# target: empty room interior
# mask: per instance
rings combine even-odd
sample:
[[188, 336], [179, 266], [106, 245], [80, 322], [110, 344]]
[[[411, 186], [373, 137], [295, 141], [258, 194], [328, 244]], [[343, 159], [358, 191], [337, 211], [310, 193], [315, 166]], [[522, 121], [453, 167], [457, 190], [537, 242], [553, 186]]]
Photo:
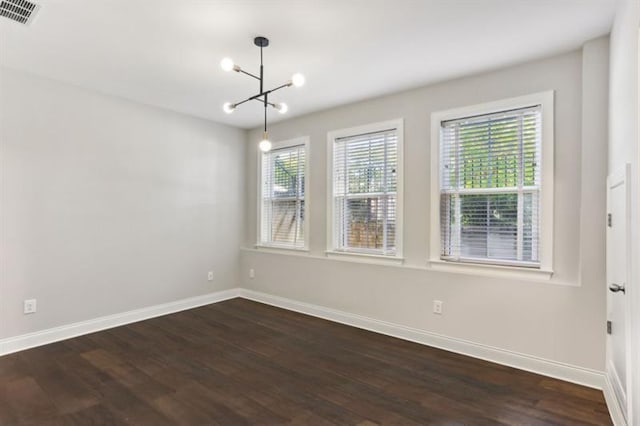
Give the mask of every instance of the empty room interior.
[[639, 0], [184, 0], [0, 0], [0, 425], [640, 425], [640, 269]]

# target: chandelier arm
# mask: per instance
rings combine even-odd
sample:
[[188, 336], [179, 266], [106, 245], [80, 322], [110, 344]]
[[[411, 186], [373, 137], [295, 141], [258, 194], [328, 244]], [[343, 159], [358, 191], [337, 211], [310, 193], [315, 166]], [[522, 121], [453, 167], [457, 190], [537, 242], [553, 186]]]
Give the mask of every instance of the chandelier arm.
[[266, 92], [267, 93], [271, 93], [286, 87], [289, 87], [293, 84], [289, 82], [286, 83], [281, 85], [277, 87]]
[[[265, 92], [259, 93], [244, 100], [233, 104], [236, 107], [251, 100], [257, 100], [261, 102], [265, 102], [263, 101], [265, 100], [259, 99], [264, 96], [266, 98], [267, 95], [281, 89], [286, 87], [290, 87], [291, 85], [290, 83], [286, 83], [273, 89], [269, 90]], [[275, 107], [275, 104], [271, 103], [267, 103], [270, 105]]]
[[[264, 103], [264, 99], [259, 98], [255, 98], [252, 100], [255, 100], [261, 103]], [[273, 103], [269, 102], [267, 102], [268, 106], [269, 104], [270, 106], [275, 108], [277, 106]]]
[[265, 94], [263, 93], [259, 93], [255, 95], [248, 98], [244, 100], [233, 104], [236, 107], [249, 101], [254, 100], [259, 100], [262, 102], [261, 98], [260, 100], [259, 98]]
[[234, 108], [236, 108], [241, 105], [254, 99], [255, 98], [249, 98], [242, 101], [235, 103], [232, 104]]
[[260, 77], [257, 76], [253, 74], [242, 69], [239, 69], [238, 72], [240, 72], [251, 77], [255, 79], [260, 80]]

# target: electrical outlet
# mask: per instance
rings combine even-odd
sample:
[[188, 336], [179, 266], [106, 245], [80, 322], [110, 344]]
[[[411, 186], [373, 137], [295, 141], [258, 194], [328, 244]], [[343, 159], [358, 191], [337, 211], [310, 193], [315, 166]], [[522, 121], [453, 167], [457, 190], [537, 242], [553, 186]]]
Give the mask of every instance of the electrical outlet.
[[208, 281], [213, 281], [214, 277], [213, 271], [209, 271], [207, 277]]
[[436, 314], [441, 315], [442, 313], [443, 306], [443, 302], [439, 300], [434, 300], [433, 303], [433, 313]]
[[249, 277], [250, 279], [254, 279], [255, 277], [255, 271], [252, 267], [250, 270], [249, 268]]
[[31, 314], [36, 312], [37, 308], [37, 303], [36, 299], [27, 299], [29, 300], [24, 300], [24, 314]]

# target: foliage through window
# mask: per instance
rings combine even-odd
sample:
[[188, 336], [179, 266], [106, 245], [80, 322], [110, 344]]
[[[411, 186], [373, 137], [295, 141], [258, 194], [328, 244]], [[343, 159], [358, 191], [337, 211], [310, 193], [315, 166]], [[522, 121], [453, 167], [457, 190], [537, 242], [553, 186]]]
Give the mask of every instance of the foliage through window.
[[397, 219], [398, 189], [398, 133], [396, 128], [377, 132], [335, 138], [333, 142], [333, 213], [334, 249], [340, 251], [346, 251], [393, 256], [397, 254], [397, 243], [398, 223]]
[[441, 256], [443, 260], [483, 262], [539, 267], [540, 261], [541, 146], [541, 105], [443, 122], [440, 129], [440, 198]]
[[305, 248], [305, 183], [306, 151], [305, 144], [272, 149], [270, 152], [262, 153], [262, 160], [261, 233], [261, 244], [294, 248]]

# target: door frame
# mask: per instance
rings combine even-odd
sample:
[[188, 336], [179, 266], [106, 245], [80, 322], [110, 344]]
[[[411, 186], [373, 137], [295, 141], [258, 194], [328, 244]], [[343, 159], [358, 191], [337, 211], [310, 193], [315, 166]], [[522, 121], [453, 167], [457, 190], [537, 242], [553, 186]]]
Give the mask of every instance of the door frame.
[[[633, 215], [632, 220], [637, 228], [640, 220], [640, 178], [638, 170], [640, 166], [640, 132], [638, 126], [640, 122], [640, 28], [637, 34], [636, 44], [637, 62], [636, 73], [635, 77], [637, 82], [636, 102], [637, 106], [636, 126], [635, 133], [636, 138], [635, 145], [635, 170], [633, 176], [633, 191], [631, 199], [635, 203], [632, 207]], [[632, 339], [632, 380], [630, 414], [633, 421], [637, 422], [640, 418], [640, 339]], [[640, 336], [640, 268], [636, 265], [632, 270], [630, 291], [631, 325], [632, 336]], [[640, 248], [638, 241], [639, 233], [636, 227], [635, 234], [635, 242], [632, 247], [632, 258], [639, 262]], [[636, 0], [636, 18], [640, 17], [638, 13], [640, 9]]]
[[[635, 365], [633, 358], [636, 342], [632, 338], [635, 328], [632, 319], [633, 313], [631, 299], [635, 293], [632, 289], [629, 294], [625, 294], [624, 303], [626, 311], [625, 316], [625, 364], [626, 375], [625, 379], [626, 389], [622, 389], [620, 382], [612, 367], [609, 337], [607, 337], [605, 375], [611, 395], [615, 400], [615, 406], [626, 421], [631, 421], [633, 401], [635, 394], [632, 389], [635, 378], [633, 373]], [[625, 185], [625, 203], [626, 235], [625, 243], [626, 247], [626, 277], [625, 288], [633, 289], [632, 280], [632, 238], [630, 238], [631, 226], [632, 199], [631, 194], [631, 165], [627, 163], [619, 168], [607, 177], [607, 214], [611, 213], [611, 190], [621, 185]], [[611, 283], [610, 274], [609, 229], [607, 225], [606, 296], [607, 304], [607, 320], [609, 313], [609, 298], [614, 295], [607, 290]], [[624, 391], [625, 401], [620, 400], [620, 391]]]

